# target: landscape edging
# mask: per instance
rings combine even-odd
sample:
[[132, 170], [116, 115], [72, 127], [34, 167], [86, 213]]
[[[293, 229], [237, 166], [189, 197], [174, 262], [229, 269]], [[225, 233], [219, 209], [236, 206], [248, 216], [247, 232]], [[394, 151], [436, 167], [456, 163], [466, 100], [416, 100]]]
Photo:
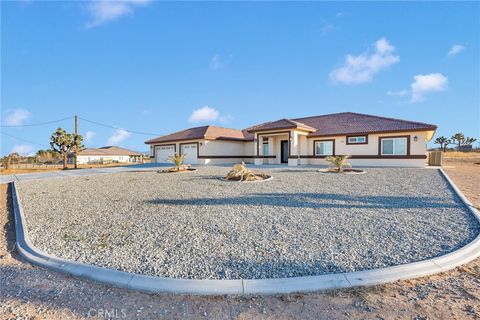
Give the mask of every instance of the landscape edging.
[[[427, 276], [452, 269], [468, 262], [480, 256], [480, 234], [472, 241], [466, 245], [448, 254], [426, 260], [400, 265], [371, 270], [313, 276], [285, 278], [230, 280], [198, 279], [179, 279], [140, 275], [81, 263], [63, 259], [44, 253], [33, 246], [29, 239], [22, 208], [17, 189], [16, 182], [12, 182], [12, 190], [16, 235], [16, 246], [18, 251], [26, 260], [35, 265], [87, 279], [109, 284], [118, 287], [154, 292], [209, 295], [240, 294], [278, 294], [313, 291], [383, 284], [396, 281]], [[444, 171], [440, 169], [441, 173], [456, 194], [480, 223], [480, 213], [459, 190]]]

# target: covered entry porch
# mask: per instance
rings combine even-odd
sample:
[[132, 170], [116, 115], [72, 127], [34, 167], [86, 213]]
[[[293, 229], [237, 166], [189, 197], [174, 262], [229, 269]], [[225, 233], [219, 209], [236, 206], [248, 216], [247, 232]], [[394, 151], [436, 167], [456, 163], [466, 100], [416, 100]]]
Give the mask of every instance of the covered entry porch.
[[270, 164], [287, 164], [291, 166], [299, 165], [299, 154], [301, 154], [301, 149], [306, 150], [307, 143], [306, 132], [302, 132], [295, 130], [284, 130], [280, 131], [256, 132], [254, 141], [255, 143], [255, 165]]

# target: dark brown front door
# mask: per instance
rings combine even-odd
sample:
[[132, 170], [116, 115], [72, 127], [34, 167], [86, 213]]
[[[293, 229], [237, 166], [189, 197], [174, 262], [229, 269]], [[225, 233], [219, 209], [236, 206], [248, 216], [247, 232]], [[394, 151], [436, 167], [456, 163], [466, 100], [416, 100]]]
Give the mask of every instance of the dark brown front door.
[[281, 143], [281, 163], [288, 163], [288, 140], [282, 140]]

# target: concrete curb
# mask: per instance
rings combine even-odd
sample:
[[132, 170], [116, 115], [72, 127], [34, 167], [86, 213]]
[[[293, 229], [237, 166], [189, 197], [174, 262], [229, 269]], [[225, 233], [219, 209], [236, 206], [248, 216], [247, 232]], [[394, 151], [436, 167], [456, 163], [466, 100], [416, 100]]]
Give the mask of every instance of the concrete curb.
[[219, 180], [229, 183], [243, 183], [247, 184], [254, 183], [260, 183], [270, 181], [273, 179], [274, 179], [274, 177], [270, 175], [268, 178], [260, 180], [247, 181], [229, 180], [224, 177], [219, 178]]
[[[461, 248], [445, 255], [418, 262], [383, 268], [356, 272], [301, 277], [266, 279], [212, 280], [178, 279], [139, 275], [85, 264], [58, 258], [43, 252], [34, 247], [30, 241], [26, 228], [25, 219], [18, 194], [16, 183], [13, 181], [13, 203], [15, 219], [17, 250], [26, 260], [35, 265], [87, 279], [109, 284], [113, 286], [152, 292], [160, 292], [207, 295], [242, 294], [279, 294], [322, 290], [374, 285], [431, 275], [449, 270], [466, 263], [480, 256], [480, 233], [473, 241]], [[454, 184], [442, 169], [439, 170], [456, 194], [480, 223], [480, 213], [465, 197]]]

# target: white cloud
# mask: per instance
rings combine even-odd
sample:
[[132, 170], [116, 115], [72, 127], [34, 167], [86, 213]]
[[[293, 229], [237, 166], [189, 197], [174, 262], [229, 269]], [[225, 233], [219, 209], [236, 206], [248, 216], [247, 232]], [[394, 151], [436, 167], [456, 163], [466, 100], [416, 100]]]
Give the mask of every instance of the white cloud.
[[404, 89], [405, 90], [391, 91], [387, 91], [387, 93], [386, 94], [390, 96], [396, 96], [401, 97], [405, 96], [409, 94], [409, 91]]
[[220, 118], [220, 112], [215, 109], [208, 106], [204, 106], [204, 107], [194, 110], [191, 115], [189, 119], [189, 121], [194, 123], [201, 122], [215, 121]]
[[322, 27], [321, 32], [322, 33], [320, 34], [325, 35], [329, 33], [334, 30], [334, 25], [332, 24], [326, 24]]
[[11, 151], [11, 153], [17, 153], [22, 156], [29, 156], [34, 154], [34, 147], [31, 145], [24, 144], [20, 144], [18, 145], [14, 145], [14, 146]]
[[411, 85], [411, 103], [423, 101], [425, 94], [432, 92], [437, 92], [446, 90], [448, 85], [448, 78], [440, 73], [434, 73], [430, 74], [422, 75], [421, 74], [414, 76], [414, 81]]
[[23, 122], [31, 116], [30, 112], [24, 109], [10, 109], [5, 111], [4, 118], [4, 124], [8, 126], [19, 126], [23, 124]]
[[87, 131], [84, 138], [84, 142], [87, 143], [92, 143], [93, 139], [96, 134], [95, 132], [91, 131]]
[[123, 0], [119, 1], [115, 0], [100, 0], [98, 1], [92, 1], [88, 6], [88, 10], [91, 16], [91, 21], [86, 24], [86, 28], [89, 29], [103, 24], [109, 22], [116, 20], [125, 15], [132, 14], [135, 6], [146, 5], [151, 1], [149, 0]]
[[395, 47], [390, 44], [386, 38], [381, 38], [375, 42], [373, 53], [364, 53], [357, 56], [347, 55], [343, 66], [334, 70], [330, 74], [330, 78], [334, 83], [351, 84], [359, 84], [369, 82], [372, 80], [374, 75], [380, 71], [386, 69], [390, 66], [400, 61], [399, 56], [394, 54]]
[[122, 142], [129, 137], [130, 137], [131, 133], [123, 129], [118, 129], [112, 134], [114, 135], [110, 136], [107, 142], [107, 145], [116, 145]]
[[225, 67], [229, 65], [231, 62], [233, 58], [233, 55], [231, 54], [230, 53], [227, 57], [223, 58], [218, 54], [215, 54], [212, 58], [210, 62], [210, 68], [214, 70], [217, 70]]
[[447, 55], [450, 56], [454, 56], [458, 54], [466, 49], [463, 45], [456, 44], [451, 47]]

